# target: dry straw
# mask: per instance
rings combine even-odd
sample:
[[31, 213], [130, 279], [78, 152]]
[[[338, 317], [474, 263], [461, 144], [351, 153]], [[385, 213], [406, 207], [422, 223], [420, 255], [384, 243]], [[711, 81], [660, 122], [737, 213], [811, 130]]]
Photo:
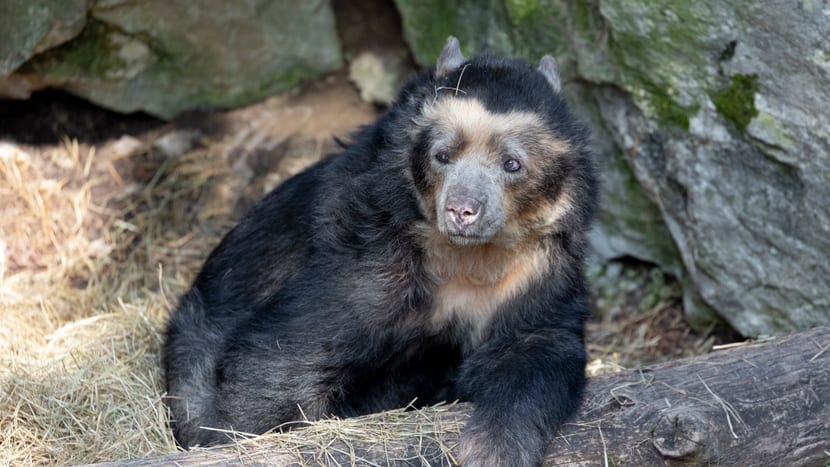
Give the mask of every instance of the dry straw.
[[[181, 290], [186, 281], [181, 276], [195, 262], [195, 248], [210, 243], [179, 205], [186, 202], [199, 203], [205, 176], [192, 166], [207, 163], [209, 156], [196, 152], [175, 163], [191, 167], [190, 173], [134, 185], [118, 172], [120, 154], [96, 155], [94, 148], [67, 140], [59, 147], [42, 150], [0, 143], [0, 275], [0, 465], [51, 464], [74, 464], [176, 451], [166, 423], [166, 411], [162, 398], [159, 363], [160, 332], [169, 300], [165, 294]], [[174, 264], [173, 274], [159, 274], [158, 264]], [[177, 249], [175, 243], [189, 234], [193, 244]]]
[[[213, 141], [204, 136], [182, 154], [166, 155], [152, 144], [162, 134], [178, 128], [175, 123], [143, 134], [88, 145], [68, 138], [60, 144], [34, 147], [0, 141], [0, 434], [0, 465], [66, 465], [170, 453], [177, 451], [167, 424], [159, 360], [162, 326], [176, 295], [183, 292], [201, 262], [240, 212], [240, 194], [256, 200], [266, 189], [320, 157], [324, 141], [373, 117], [371, 106], [357, 104], [350, 86], [335, 83], [325, 86], [301, 101], [294, 97], [275, 98], [258, 105], [222, 116]], [[251, 183], [252, 172], [245, 159], [260, 157], [264, 149], [277, 156], [275, 171], [267, 180]], [[300, 137], [302, 157], [285, 156], [294, 136]]]

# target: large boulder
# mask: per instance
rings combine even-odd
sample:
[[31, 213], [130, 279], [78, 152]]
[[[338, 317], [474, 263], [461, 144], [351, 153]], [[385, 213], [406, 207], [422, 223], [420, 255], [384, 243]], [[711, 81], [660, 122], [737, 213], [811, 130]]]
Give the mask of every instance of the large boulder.
[[83, 28], [86, 22], [87, 0], [4, 0], [0, 5], [0, 76], [7, 75], [35, 54], [60, 44], [76, 36]]
[[830, 112], [830, 11], [817, 3], [803, 3], [797, 8], [782, 2], [730, 1], [668, 2], [604, 0], [598, 12], [609, 33], [602, 47], [619, 72], [612, 80], [626, 92], [605, 89], [597, 95], [602, 114], [644, 188], [658, 203], [699, 295], [743, 334], [755, 336], [827, 323], [830, 316]]
[[[830, 98], [830, 11], [820, 2], [702, 0], [694, 3], [663, 0], [559, 0], [474, 2], [470, 0], [420, 2], [397, 0], [415, 57], [425, 64], [434, 57], [417, 42], [430, 43], [456, 32], [471, 52], [486, 47], [535, 59], [547, 49], [562, 60], [566, 86], [593, 125], [606, 172], [605, 204], [595, 245], [606, 255], [631, 255], [657, 262], [671, 270], [672, 248], [664, 243], [668, 231], [681, 258], [690, 321], [705, 325], [710, 307], [744, 335], [755, 336], [808, 327], [830, 321]], [[632, 172], [645, 194], [630, 185]], [[475, 4], [487, 6], [470, 15]], [[656, 211], [664, 225], [654, 225]]]
[[[17, 70], [12, 81], [19, 90], [21, 80], [26, 80], [33, 87], [60, 87], [103, 106], [122, 112], [143, 111], [166, 118], [189, 109], [224, 107], [243, 105], [291, 88], [300, 81], [340, 68], [342, 60], [332, 11], [327, 0], [247, 0], [235, 2], [212, 0], [97, 0], [84, 13], [86, 24], [77, 36], [64, 44], [35, 55]], [[11, 11], [17, 15], [3, 20], [15, 27], [0, 34], [16, 38], [31, 9], [20, 7]], [[22, 0], [8, 0], [12, 3], [30, 4]], [[37, 0], [44, 4], [59, 3]]]

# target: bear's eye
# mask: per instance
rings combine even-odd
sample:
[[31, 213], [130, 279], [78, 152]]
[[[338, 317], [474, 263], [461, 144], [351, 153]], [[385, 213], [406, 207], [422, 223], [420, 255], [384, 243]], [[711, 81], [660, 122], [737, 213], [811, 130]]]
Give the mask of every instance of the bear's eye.
[[449, 163], [450, 159], [450, 156], [448, 152], [444, 151], [440, 151], [434, 155], [435, 159], [439, 162], [444, 164]]
[[505, 171], [510, 172], [515, 172], [517, 171], [521, 168], [521, 164], [518, 160], [514, 159], [508, 159], [504, 162], [503, 166]]

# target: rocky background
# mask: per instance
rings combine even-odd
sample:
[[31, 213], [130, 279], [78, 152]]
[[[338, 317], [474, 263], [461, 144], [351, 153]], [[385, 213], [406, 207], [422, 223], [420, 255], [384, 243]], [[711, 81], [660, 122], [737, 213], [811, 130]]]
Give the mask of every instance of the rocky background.
[[416, 66], [431, 66], [448, 34], [458, 35], [467, 54], [488, 49], [534, 61], [551, 52], [560, 60], [566, 91], [592, 129], [604, 172], [603, 211], [593, 239], [599, 261], [629, 257], [653, 263], [682, 281], [686, 319], [699, 329], [723, 319], [745, 337], [780, 333], [830, 322], [830, 111], [830, 2], [802, 0], [704, 0], [693, 2], [662, 0], [409, 0], [356, 2], [315, 0], [198, 0], [6, 0], [0, 4], [0, 97], [24, 99], [40, 88], [58, 88], [118, 112], [143, 112], [166, 119], [191, 110], [239, 107], [291, 89], [301, 83], [346, 68], [366, 101], [388, 103], [401, 80]]

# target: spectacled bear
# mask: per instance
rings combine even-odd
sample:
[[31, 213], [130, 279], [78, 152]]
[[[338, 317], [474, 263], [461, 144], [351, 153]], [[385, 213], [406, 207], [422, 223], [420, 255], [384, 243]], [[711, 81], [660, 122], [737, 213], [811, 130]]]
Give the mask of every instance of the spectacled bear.
[[176, 439], [184, 448], [227, 441], [226, 435], [203, 426], [260, 434], [286, 422], [334, 416], [345, 417], [403, 407], [415, 399], [420, 405], [457, 400], [474, 402], [474, 411], [460, 437], [459, 460], [469, 466], [538, 465], [554, 432], [578, 406], [585, 381], [584, 321], [589, 307], [582, 265], [587, 231], [595, 210], [598, 183], [585, 132], [564, 102], [556, 61], [546, 55], [537, 69], [523, 61], [485, 53], [468, 59], [462, 55], [457, 39], [450, 36], [435, 67], [406, 83], [389, 112], [357, 132], [339, 155], [329, 157], [288, 180], [264, 198], [217, 246], [170, 318], [163, 353], [171, 421]]

